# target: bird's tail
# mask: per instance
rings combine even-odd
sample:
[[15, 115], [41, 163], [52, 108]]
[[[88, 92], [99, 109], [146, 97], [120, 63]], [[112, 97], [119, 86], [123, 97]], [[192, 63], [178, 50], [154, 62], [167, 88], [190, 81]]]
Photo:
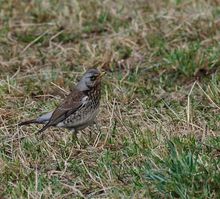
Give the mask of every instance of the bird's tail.
[[45, 126], [42, 126], [44, 127], [40, 129], [37, 133], [38, 134], [40, 134], [44, 131], [50, 126], [48, 122]]
[[[41, 120], [41, 122], [37, 120], [33, 119], [34, 120], [30, 120], [19, 123], [18, 126], [28, 125], [33, 123], [38, 124], [45, 124], [45, 121], [42, 122]], [[43, 125], [43, 128], [39, 130], [36, 134], [39, 134], [46, 130], [46, 129], [50, 126], [48, 122], [44, 127]]]
[[35, 119], [31, 119], [33, 120], [30, 120], [22, 122], [19, 123], [18, 126], [28, 125], [34, 123], [40, 124], [39, 123], [41, 122], [39, 122]]
[[33, 124], [31, 123], [40, 124], [45, 124], [50, 120], [50, 116], [51, 117], [53, 112], [48, 112], [50, 113], [47, 113], [41, 116], [36, 119], [34, 119], [22, 122], [18, 124], [19, 126]]

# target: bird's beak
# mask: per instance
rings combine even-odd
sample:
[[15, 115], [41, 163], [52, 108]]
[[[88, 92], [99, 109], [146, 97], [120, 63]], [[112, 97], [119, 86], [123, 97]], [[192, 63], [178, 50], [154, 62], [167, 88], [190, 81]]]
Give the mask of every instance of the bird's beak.
[[106, 74], [106, 72], [101, 72], [99, 76], [99, 78], [100, 78]]

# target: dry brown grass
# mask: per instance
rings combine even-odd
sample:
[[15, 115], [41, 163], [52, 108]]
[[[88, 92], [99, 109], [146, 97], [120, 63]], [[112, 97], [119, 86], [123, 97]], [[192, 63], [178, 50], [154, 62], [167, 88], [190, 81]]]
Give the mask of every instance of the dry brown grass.
[[[218, 1], [198, 1], [194, 0], [182, 1], [147, 1], [141, 0], [91, 1], [9, 1], [1, 2], [0, 19], [0, 138], [0, 187], [3, 197], [10, 198], [120, 198], [132, 197], [137, 198], [162, 197], [197, 198], [219, 198], [219, 136], [220, 128], [219, 111], [220, 107], [219, 72], [219, 47], [220, 29], [219, 14], [220, 6]], [[100, 132], [95, 128], [89, 128], [82, 132], [79, 138], [79, 142], [73, 143], [69, 131], [53, 128], [49, 129], [42, 139], [34, 134], [38, 127], [34, 126], [18, 128], [17, 123], [22, 120], [38, 116], [38, 114], [52, 110], [72, 87], [85, 69], [95, 66], [108, 72], [103, 84], [103, 93], [101, 111], [99, 116]]]

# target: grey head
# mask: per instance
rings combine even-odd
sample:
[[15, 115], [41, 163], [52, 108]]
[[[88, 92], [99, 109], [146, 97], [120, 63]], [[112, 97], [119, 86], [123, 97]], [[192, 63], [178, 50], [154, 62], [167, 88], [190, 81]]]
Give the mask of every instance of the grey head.
[[81, 91], [86, 91], [90, 90], [95, 87], [100, 83], [101, 79], [101, 78], [104, 74], [104, 72], [101, 73], [98, 69], [92, 68], [94, 69], [90, 69], [85, 72], [81, 79], [76, 86], [77, 89]]

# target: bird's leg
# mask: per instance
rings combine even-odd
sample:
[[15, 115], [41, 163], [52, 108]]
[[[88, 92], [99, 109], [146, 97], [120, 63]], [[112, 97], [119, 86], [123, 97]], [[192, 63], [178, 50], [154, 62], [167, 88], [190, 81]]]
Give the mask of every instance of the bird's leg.
[[81, 148], [79, 140], [77, 134], [78, 136], [78, 131], [74, 130], [76, 129], [71, 129], [72, 137], [72, 143], [76, 144], [77, 148], [81, 149], [79, 148]]
[[72, 132], [72, 140], [73, 142], [78, 141], [77, 133], [76, 132]]
[[91, 125], [89, 129], [89, 139], [91, 142], [93, 133], [94, 131], [94, 134], [98, 135], [98, 133], [96, 133], [94, 126], [95, 125], [98, 130], [97, 126], [97, 122], [95, 121], [94, 120], [91, 124]]
[[74, 129], [75, 128], [71, 129], [70, 130], [72, 134], [72, 142], [78, 141], [77, 133], [79, 133]]
[[92, 131], [89, 127], [89, 138], [91, 141], [92, 135]]

